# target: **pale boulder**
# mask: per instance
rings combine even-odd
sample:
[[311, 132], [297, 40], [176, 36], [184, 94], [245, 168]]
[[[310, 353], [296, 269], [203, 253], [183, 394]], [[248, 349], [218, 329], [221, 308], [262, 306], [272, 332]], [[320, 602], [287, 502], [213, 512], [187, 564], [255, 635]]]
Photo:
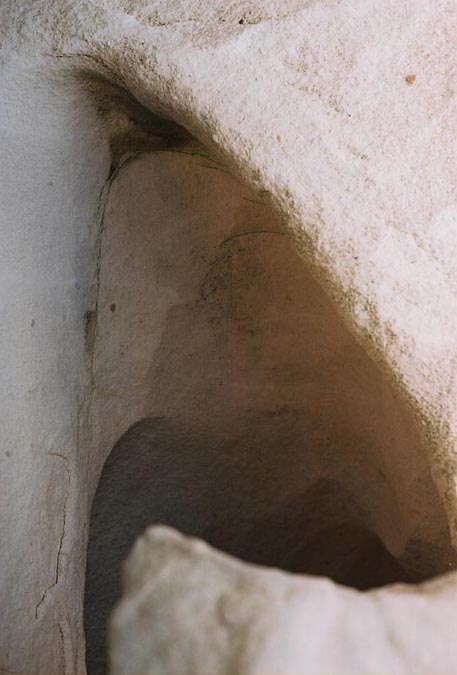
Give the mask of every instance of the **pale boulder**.
[[217, 552], [201, 541], [184, 537], [167, 528], [150, 528], [137, 542], [125, 568], [125, 593], [111, 620], [111, 675], [175, 673], [181, 675], [288, 675], [292, 673], [323, 675], [330, 673], [341, 675], [388, 673], [392, 675], [443, 675], [457, 671], [457, 651], [455, 637], [457, 633], [457, 575], [452, 573], [420, 586], [395, 585], [384, 589], [363, 593], [339, 586], [327, 579], [286, 574], [278, 570], [249, 565]]

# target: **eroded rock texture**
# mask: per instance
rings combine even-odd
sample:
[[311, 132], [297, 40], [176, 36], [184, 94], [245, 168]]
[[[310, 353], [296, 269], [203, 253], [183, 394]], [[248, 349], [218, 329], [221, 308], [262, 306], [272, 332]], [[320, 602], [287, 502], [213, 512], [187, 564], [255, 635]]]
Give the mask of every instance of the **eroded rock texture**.
[[[361, 589], [398, 581], [419, 582], [453, 568], [457, 535], [456, 248], [456, 10], [454, 0], [386, 0], [210, 2], [99, 0], [4, 0], [0, 8], [1, 70], [0, 130], [2, 147], [1, 304], [2, 439], [0, 496], [2, 556], [1, 570], [0, 667], [4, 672], [79, 675], [85, 671], [85, 623], [90, 672], [105, 672], [105, 625], [108, 612], [119, 594], [119, 567], [135, 537], [151, 522], [162, 522], [199, 537], [243, 560], [326, 576]], [[360, 595], [325, 581], [251, 568], [159, 531], [138, 545], [129, 569], [126, 601], [116, 615], [112, 646], [114, 672], [267, 672], [348, 672], [449, 673], [456, 669], [452, 575], [410, 590], [395, 587]], [[214, 601], [240, 579], [254, 590], [268, 581], [267, 606], [241, 617], [235, 604], [214, 663], [208, 645]], [[312, 653], [302, 650], [302, 616], [317, 630]], [[147, 592], [141, 621], [136, 612], [136, 588], [150, 581], [158, 595]], [[258, 620], [268, 622], [264, 652], [256, 640]], [[320, 624], [340, 608], [345, 620]], [[346, 649], [362, 632], [361, 651]], [[166, 642], [150, 642], [160, 626]], [[405, 618], [413, 616], [417, 628], [408, 632]], [[190, 609], [198, 601], [198, 622]]]

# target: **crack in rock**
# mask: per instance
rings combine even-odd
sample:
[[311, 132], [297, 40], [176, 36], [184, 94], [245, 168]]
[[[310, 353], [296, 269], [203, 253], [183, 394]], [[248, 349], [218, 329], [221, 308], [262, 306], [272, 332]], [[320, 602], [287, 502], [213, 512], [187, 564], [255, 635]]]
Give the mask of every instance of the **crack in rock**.
[[[255, 230], [253, 231], [243, 232], [234, 234], [227, 238], [222, 241], [219, 245], [221, 247], [234, 239], [239, 238], [244, 236], [248, 236], [258, 234], [279, 235], [288, 237], [288, 232], [269, 230]], [[253, 201], [252, 199], [247, 201]], [[261, 202], [254, 202], [257, 203]]]
[[54, 578], [53, 583], [45, 589], [35, 609], [35, 619], [39, 618], [40, 609], [45, 601], [48, 593], [55, 589], [59, 582], [61, 558], [63, 543], [65, 538], [67, 511], [67, 506], [70, 493], [71, 477], [70, 471], [68, 465], [68, 458], [60, 453], [54, 452], [48, 452], [47, 454], [52, 457], [56, 457], [63, 461], [63, 465], [66, 473], [68, 482], [63, 506], [62, 523], [60, 539], [56, 559]]

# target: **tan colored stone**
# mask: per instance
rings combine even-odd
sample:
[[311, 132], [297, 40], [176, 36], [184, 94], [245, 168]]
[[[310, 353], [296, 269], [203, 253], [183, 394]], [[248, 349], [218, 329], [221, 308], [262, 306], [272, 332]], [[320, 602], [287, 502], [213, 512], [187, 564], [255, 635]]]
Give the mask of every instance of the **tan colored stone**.
[[[310, 452], [313, 479], [334, 470], [338, 484], [349, 487], [356, 503], [363, 505], [363, 524], [410, 570], [416, 556], [426, 577], [448, 568], [457, 536], [456, 245], [456, 97], [454, 92], [457, 12], [453, 0], [278, 2], [135, 1], [3, 0], [0, 10], [1, 72], [0, 126], [2, 161], [0, 408], [2, 412], [0, 535], [5, 554], [2, 565], [1, 668], [7, 672], [79, 675], [84, 672], [83, 598], [90, 509], [106, 457], [132, 424], [156, 415], [208, 424], [210, 430], [249, 429], [249, 405], [258, 413], [288, 405], [305, 407], [325, 450], [345, 449], [334, 463]], [[209, 248], [250, 226], [255, 207], [239, 215], [239, 200], [245, 197], [267, 203], [264, 218], [287, 229], [307, 271], [306, 294], [311, 273], [326, 293], [324, 312], [316, 308], [316, 326], [329, 319], [335, 331], [318, 343], [326, 357], [322, 387], [307, 375], [321, 362], [300, 317], [274, 332], [278, 344], [267, 339], [273, 317], [267, 317], [254, 344], [264, 350], [258, 360], [235, 332], [211, 331], [205, 322], [214, 317], [216, 300], [186, 317], [182, 307], [195, 301], [198, 274], [206, 274], [218, 256]], [[157, 315], [149, 307], [154, 278], [128, 261], [141, 250], [141, 236], [117, 247], [109, 235], [109, 224], [125, 233], [131, 218], [147, 230], [151, 203], [134, 188], [168, 194], [174, 189], [186, 203], [160, 211], [172, 226], [161, 241], [147, 237], [145, 251], [160, 242], [165, 260], [155, 280]], [[193, 153], [203, 154], [213, 168], [237, 178], [211, 182], [215, 196], [201, 232], [204, 244], [182, 234], [184, 213], [203, 211], [201, 186], [194, 204], [191, 196], [205, 172]], [[270, 294], [278, 307], [288, 284], [281, 281], [271, 291], [259, 284], [252, 292], [258, 303], [247, 313], [251, 291], [243, 287], [237, 297], [244, 322], [261, 317], [261, 304]], [[352, 355], [346, 364], [339, 340], [333, 340], [340, 393], [351, 377], [343, 366], [357, 362], [351, 393], [328, 399], [332, 356], [327, 348], [335, 335], [342, 336]], [[249, 253], [249, 264], [293, 260], [277, 240]], [[438, 652], [445, 636], [440, 623], [425, 619], [414, 644], [421, 655], [426, 635]], [[166, 147], [192, 153], [162, 163], [160, 181], [148, 181]], [[215, 363], [215, 343], [223, 334], [231, 335], [225, 371]], [[235, 392], [226, 407], [214, 384], [222, 371]], [[155, 348], [174, 334], [178, 369]], [[335, 588], [336, 597], [358, 598], [369, 607], [373, 597]], [[226, 268], [220, 279], [250, 280], [240, 261], [235, 275]], [[265, 371], [277, 363], [273, 390], [264, 396]], [[328, 416], [318, 414], [321, 401], [337, 422], [323, 443]], [[278, 500], [288, 481], [280, 477], [266, 485]], [[282, 390], [276, 386], [285, 372], [301, 376]], [[286, 364], [288, 344], [281, 335], [292, 335], [294, 360]], [[247, 365], [234, 372], [234, 355], [241, 352]], [[297, 452], [288, 468], [299, 484]], [[196, 276], [175, 267], [181, 259], [194, 270]], [[300, 338], [308, 346], [302, 362], [298, 359]], [[298, 295], [285, 312], [304, 307]], [[290, 652], [279, 644], [285, 634], [279, 632], [276, 655]], [[419, 602], [435, 604], [425, 587]], [[276, 463], [269, 474], [276, 476], [288, 462]], [[114, 271], [122, 260], [124, 286]], [[233, 601], [225, 613], [238, 621]], [[321, 291], [314, 285], [309, 310]], [[138, 328], [143, 309], [148, 331]], [[253, 427], [270, 437], [268, 425]], [[344, 651], [341, 668], [352, 662]], [[261, 490], [251, 496], [268, 502]], [[211, 218], [220, 212], [219, 230]], [[146, 353], [149, 334], [154, 353]], [[238, 395], [241, 381], [251, 383]], [[181, 239], [195, 249], [180, 248]], [[138, 287], [134, 300], [126, 292]], [[123, 299], [109, 297], [114, 288]]]

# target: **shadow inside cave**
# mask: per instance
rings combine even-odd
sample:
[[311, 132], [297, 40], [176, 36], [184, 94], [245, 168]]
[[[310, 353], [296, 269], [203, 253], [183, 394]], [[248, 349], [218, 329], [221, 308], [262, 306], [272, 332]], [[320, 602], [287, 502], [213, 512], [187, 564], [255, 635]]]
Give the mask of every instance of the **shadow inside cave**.
[[[129, 429], [114, 447], [104, 467], [92, 508], [87, 564], [85, 603], [85, 622], [88, 672], [92, 675], [101, 675], [107, 672], [105, 644], [107, 620], [114, 603], [121, 597], [121, 567], [137, 537], [152, 523], [169, 525], [186, 534], [199, 537], [220, 550], [249, 562], [276, 567], [293, 572], [328, 576], [341, 584], [366, 589], [396, 582], [416, 581], [388, 551], [378, 537], [367, 529], [354, 496], [335, 480], [319, 479], [301, 494], [277, 499], [274, 470], [278, 450], [276, 439], [281, 433], [290, 438], [291, 416], [287, 410], [275, 418], [275, 434], [259, 418], [250, 420], [251, 434], [242, 433], [228, 442], [195, 430], [183, 428], [162, 418], [142, 420]], [[284, 462], [296, 447], [281, 450]]]

